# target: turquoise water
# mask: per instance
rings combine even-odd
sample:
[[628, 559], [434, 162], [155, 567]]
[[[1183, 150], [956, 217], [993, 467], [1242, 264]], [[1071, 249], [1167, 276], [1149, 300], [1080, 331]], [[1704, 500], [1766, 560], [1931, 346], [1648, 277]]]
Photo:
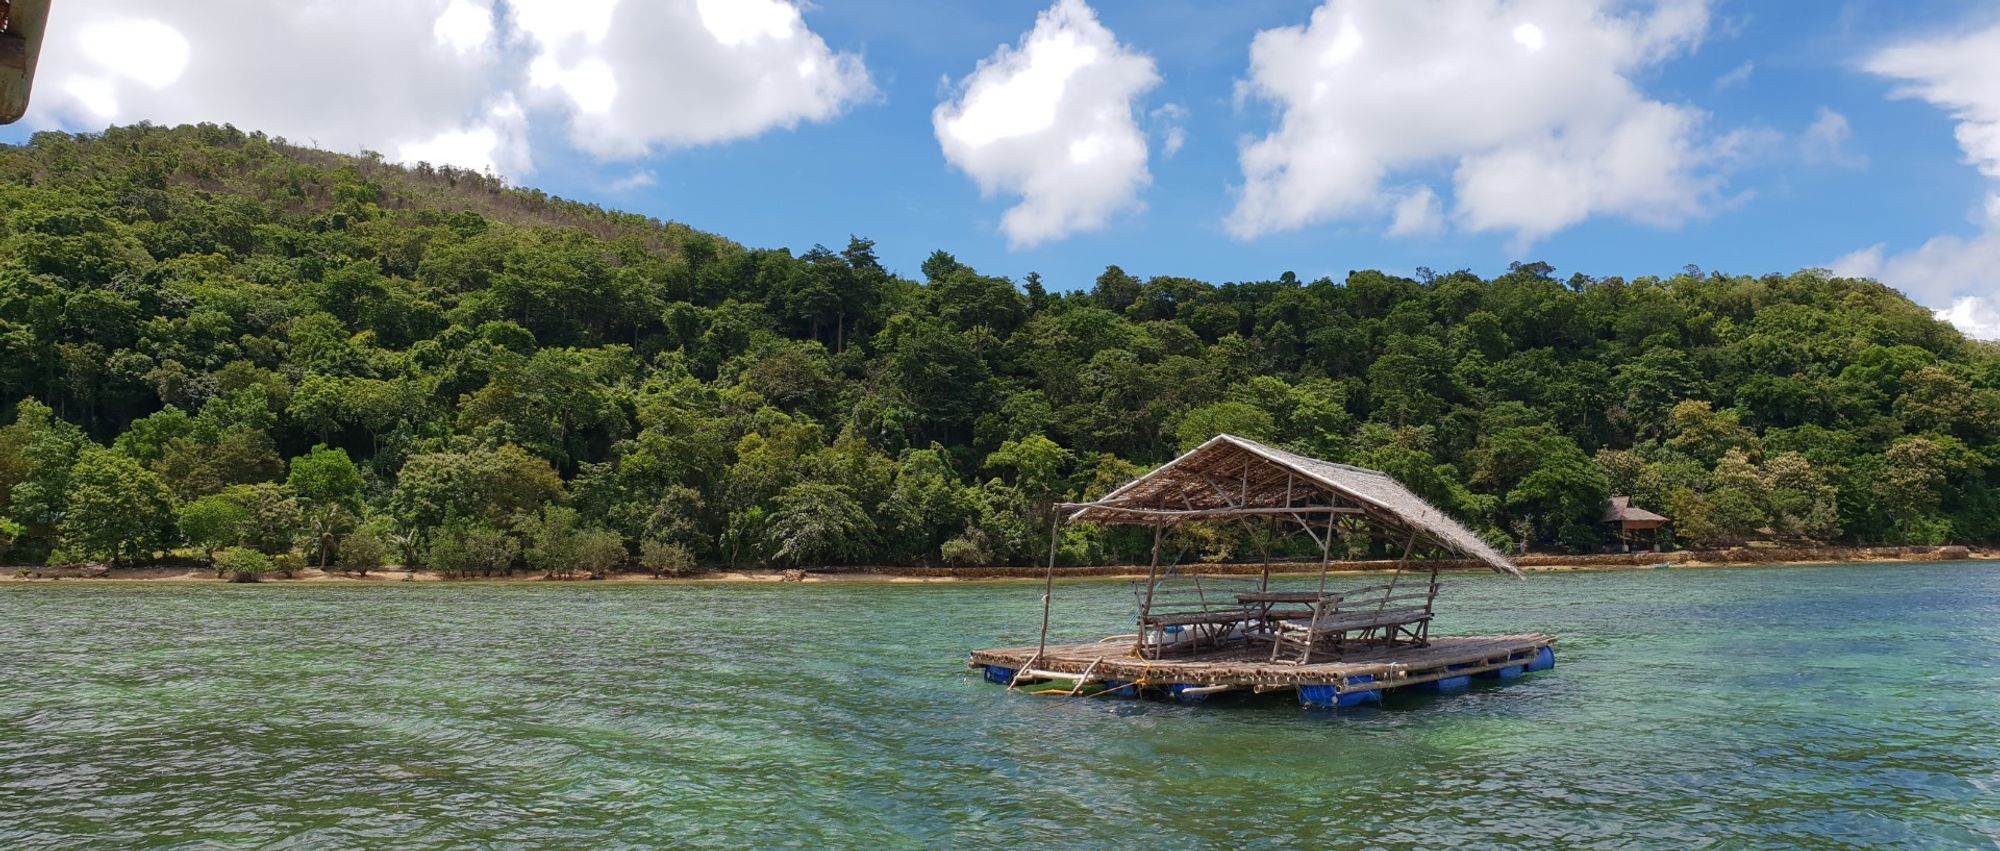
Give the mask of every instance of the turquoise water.
[[[654, 583], [514, 585], [19, 585], [0, 587], [0, 847], [587, 847], [667, 845], [1007, 846], [1030, 840], [1104, 846], [1529, 844], [1554, 846], [1995, 845], [2000, 833], [2000, 565], [1947, 564], [1539, 575], [1522, 582], [1485, 575], [1447, 576], [1438, 632], [1558, 632], [1559, 667], [1509, 684], [1336, 715], [1304, 712], [1284, 698], [1196, 705], [1034, 698], [984, 684], [962, 665], [967, 649], [1033, 640], [1040, 587], [1025, 584], [733, 586]], [[1125, 582], [1078, 582], [1057, 588], [1057, 632], [1077, 640], [1125, 630], [1132, 598]]]

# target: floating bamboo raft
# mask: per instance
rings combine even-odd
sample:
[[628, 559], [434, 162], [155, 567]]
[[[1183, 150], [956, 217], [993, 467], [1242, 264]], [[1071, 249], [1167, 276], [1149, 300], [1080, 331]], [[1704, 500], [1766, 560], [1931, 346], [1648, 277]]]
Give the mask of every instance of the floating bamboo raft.
[[[1188, 701], [1223, 692], [1293, 690], [1307, 707], [1341, 707], [1379, 700], [1385, 691], [1409, 689], [1438, 691], [1464, 687], [1474, 678], [1506, 678], [1554, 667], [1553, 636], [1540, 633], [1481, 637], [1431, 637], [1441, 561], [1426, 558], [1428, 582], [1403, 585], [1404, 570], [1419, 547], [1481, 562], [1498, 573], [1520, 578], [1520, 569], [1467, 528], [1382, 472], [1317, 460], [1225, 433], [1089, 503], [1057, 503], [1052, 518], [1048, 568], [1044, 577], [1040, 639], [1035, 646], [973, 651], [968, 663], [993, 683], [1073, 696], [1161, 694]], [[1134, 585], [1137, 633], [1083, 644], [1048, 644], [1059, 535], [1064, 522], [1150, 526], [1154, 536], [1146, 579]], [[1259, 580], [1180, 574], [1178, 557], [1161, 572], [1161, 550], [1167, 529], [1191, 522], [1263, 523], [1272, 534], [1294, 524], [1320, 551], [1321, 574], [1313, 585], [1274, 586], [1268, 548]], [[1403, 550], [1389, 582], [1353, 590], [1327, 586], [1331, 547], [1338, 536], [1357, 542], [1362, 534]]]
[[1067, 694], [1154, 693], [1185, 700], [1234, 691], [1259, 693], [1296, 688], [1302, 704], [1311, 707], [1352, 706], [1379, 699], [1385, 690], [1439, 691], [1468, 686], [1473, 678], [1504, 679], [1554, 666], [1554, 635], [1531, 634], [1467, 637], [1432, 637], [1426, 647], [1352, 647], [1338, 659], [1302, 664], [1272, 663], [1268, 645], [1249, 643], [1185, 657], [1146, 660], [1134, 654], [1130, 636], [1073, 644], [1050, 645], [1038, 653], [1035, 646], [972, 651], [968, 665], [984, 671], [987, 680], [1010, 685], [1068, 684]]

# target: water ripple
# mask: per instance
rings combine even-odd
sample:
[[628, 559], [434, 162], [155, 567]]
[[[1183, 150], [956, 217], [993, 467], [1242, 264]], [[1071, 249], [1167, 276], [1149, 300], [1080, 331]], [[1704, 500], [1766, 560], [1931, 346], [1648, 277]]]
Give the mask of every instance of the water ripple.
[[[2000, 824], [2000, 570], [1984, 565], [1575, 574], [1520, 581], [1451, 576], [1440, 632], [1547, 630], [1563, 635], [1560, 668], [1513, 684], [1341, 715], [1302, 712], [1281, 696], [1198, 705], [1040, 699], [991, 688], [961, 668], [966, 650], [1034, 634], [1038, 588], [1009, 583], [924, 586], [455, 585], [439, 587], [15, 586], [0, 591], [0, 848], [84, 848], [138, 845], [238, 847], [1000, 846], [1036, 841], [1115, 847], [1524, 845], [1534, 847], [1995, 846]], [[1120, 632], [1130, 593], [1122, 583], [1069, 583], [1058, 591], [1055, 619], [1065, 638]]]

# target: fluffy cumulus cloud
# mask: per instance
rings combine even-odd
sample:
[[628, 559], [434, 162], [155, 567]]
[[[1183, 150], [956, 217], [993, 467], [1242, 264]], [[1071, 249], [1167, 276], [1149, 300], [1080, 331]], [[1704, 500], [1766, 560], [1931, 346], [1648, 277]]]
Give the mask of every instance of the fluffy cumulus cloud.
[[576, 145], [599, 157], [632, 157], [655, 147], [715, 143], [831, 117], [875, 91], [858, 55], [835, 52], [805, 26], [797, 6], [782, 0], [357, 0], [346, 2], [243, 0], [162, 3], [145, 0], [54, 3], [30, 120], [37, 124], [91, 130], [120, 122], [225, 122], [344, 152], [370, 148], [398, 161], [448, 163], [521, 177], [531, 169], [528, 138], [536, 120], [567, 120]]
[[1800, 156], [1805, 163], [1817, 165], [1829, 165], [1847, 168], [1860, 168], [1867, 166], [1867, 157], [1847, 150], [1845, 145], [1853, 133], [1850, 124], [1843, 114], [1821, 107], [1816, 119], [1803, 133], [1800, 144]]
[[659, 146], [678, 147], [723, 142], [833, 117], [876, 92], [860, 56], [835, 51], [805, 25], [798, 6], [779, 0], [514, 0], [509, 4], [513, 29], [535, 44], [528, 66], [528, 86], [537, 103], [555, 103], [568, 112], [573, 144], [608, 158], [640, 156]]
[[1846, 276], [1875, 278], [1906, 293], [1918, 302], [1935, 308], [1938, 318], [1948, 320], [1969, 335], [1985, 339], [2000, 339], [2000, 280], [2000, 222], [1969, 238], [1947, 235], [1932, 238], [1914, 250], [1891, 255], [1881, 243], [1842, 257], [1832, 263], [1833, 272]]
[[493, 80], [500, 59], [491, 0], [383, 0], [342, 3], [265, 2], [261, 0], [161, 3], [148, 0], [95, 0], [89, 3], [53, 3], [30, 119], [36, 125], [94, 129], [121, 122], [225, 122], [339, 150], [373, 149], [392, 156], [518, 173], [529, 166], [520, 109]]
[[1444, 217], [1441, 201], [1429, 186], [1421, 186], [1395, 202], [1393, 218], [1388, 233], [1393, 236], [1412, 236], [1436, 234], [1442, 231], [1444, 226]]
[[1877, 278], [1938, 309], [1938, 317], [1952, 322], [1970, 335], [2000, 340], [2000, 23], [1986, 28], [1896, 44], [1874, 54], [1863, 64], [1867, 71], [1898, 81], [1897, 96], [1922, 99], [1944, 110], [1956, 119], [1955, 136], [1969, 163], [1994, 182], [1978, 218], [1980, 231], [1969, 237], [1941, 235], [1906, 253], [1890, 254], [1882, 244], [1846, 255], [1833, 265], [1836, 272]]
[[1328, 0], [1303, 24], [1258, 33], [1238, 96], [1271, 104], [1278, 114], [1275, 130], [1240, 151], [1244, 182], [1228, 226], [1245, 238], [1357, 215], [1390, 219], [1392, 233], [1427, 233], [1442, 194], [1430, 187], [1408, 188], [1409, 174], [1445, 166], [1453, 173], [1449, 219], [1471, 231], [1509, 233], [1529, 242], [1596, 215], [1616, 215], [1666, 227], [1707, 212], [1721, 185], [1717, 172], [1736, 140], [1705, 138], [1703, 112], [1646, 97], [1632, 78], [1697, 45], [1710, 20], [1705, 0], [1665, 0], [1639, 8], [1606, 0], [1413, 0], [1392, 3]]
[[[1015, 247], [1025, 247], [1077, 232], [1101, 228], [1115, 213], [1136, 207], [1140, 190], [1149, 183], [1147, 139], [1136, 123], [1137, 100], [1161, 81], [1152, 59], [1119, 43], [1082, 0], [1061, 0], [1039, 15], [1034, 27], [1013, 46], [1002, 46], [956, 86], [954, 96], [933, 110], [933, 129], [948, 161], [969, 175], [984, 192], [1018, 194], [1022, 200], [1004, 214], [1001, 229]], [[1177, 118], [1185, 114], [1177, 106], [1161, 117], [1170, 120], [1166, 145], [1178, 149]]]

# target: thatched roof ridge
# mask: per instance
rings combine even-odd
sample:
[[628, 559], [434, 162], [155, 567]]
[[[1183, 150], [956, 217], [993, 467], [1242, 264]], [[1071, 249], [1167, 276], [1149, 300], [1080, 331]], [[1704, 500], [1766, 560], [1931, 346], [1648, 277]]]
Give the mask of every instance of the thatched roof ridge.
[[1084, 522], [1131, 523], [1159, 522], [1168, 515], [1177, 520], [1206, 519], [1251, 513], [1285, 515], [1315, 490], [1323, 497], [1317, 512], [1353, 513], [1373, 525], [1416, 537], [1423, 542], [1483, 563], [1498, 572], [1520, 576], [1514, 564], [1466, 527], [1383, 472], [1308, 457], [1224, 433], [1089, 504], [1072, 505], [1072, 520]]
[[1656, 526], [1669, 522], [1668, 517], [1631, 505], [1631, 496], [1612, 496], [1601, 522], [1610, 523], [1649, 524]]

